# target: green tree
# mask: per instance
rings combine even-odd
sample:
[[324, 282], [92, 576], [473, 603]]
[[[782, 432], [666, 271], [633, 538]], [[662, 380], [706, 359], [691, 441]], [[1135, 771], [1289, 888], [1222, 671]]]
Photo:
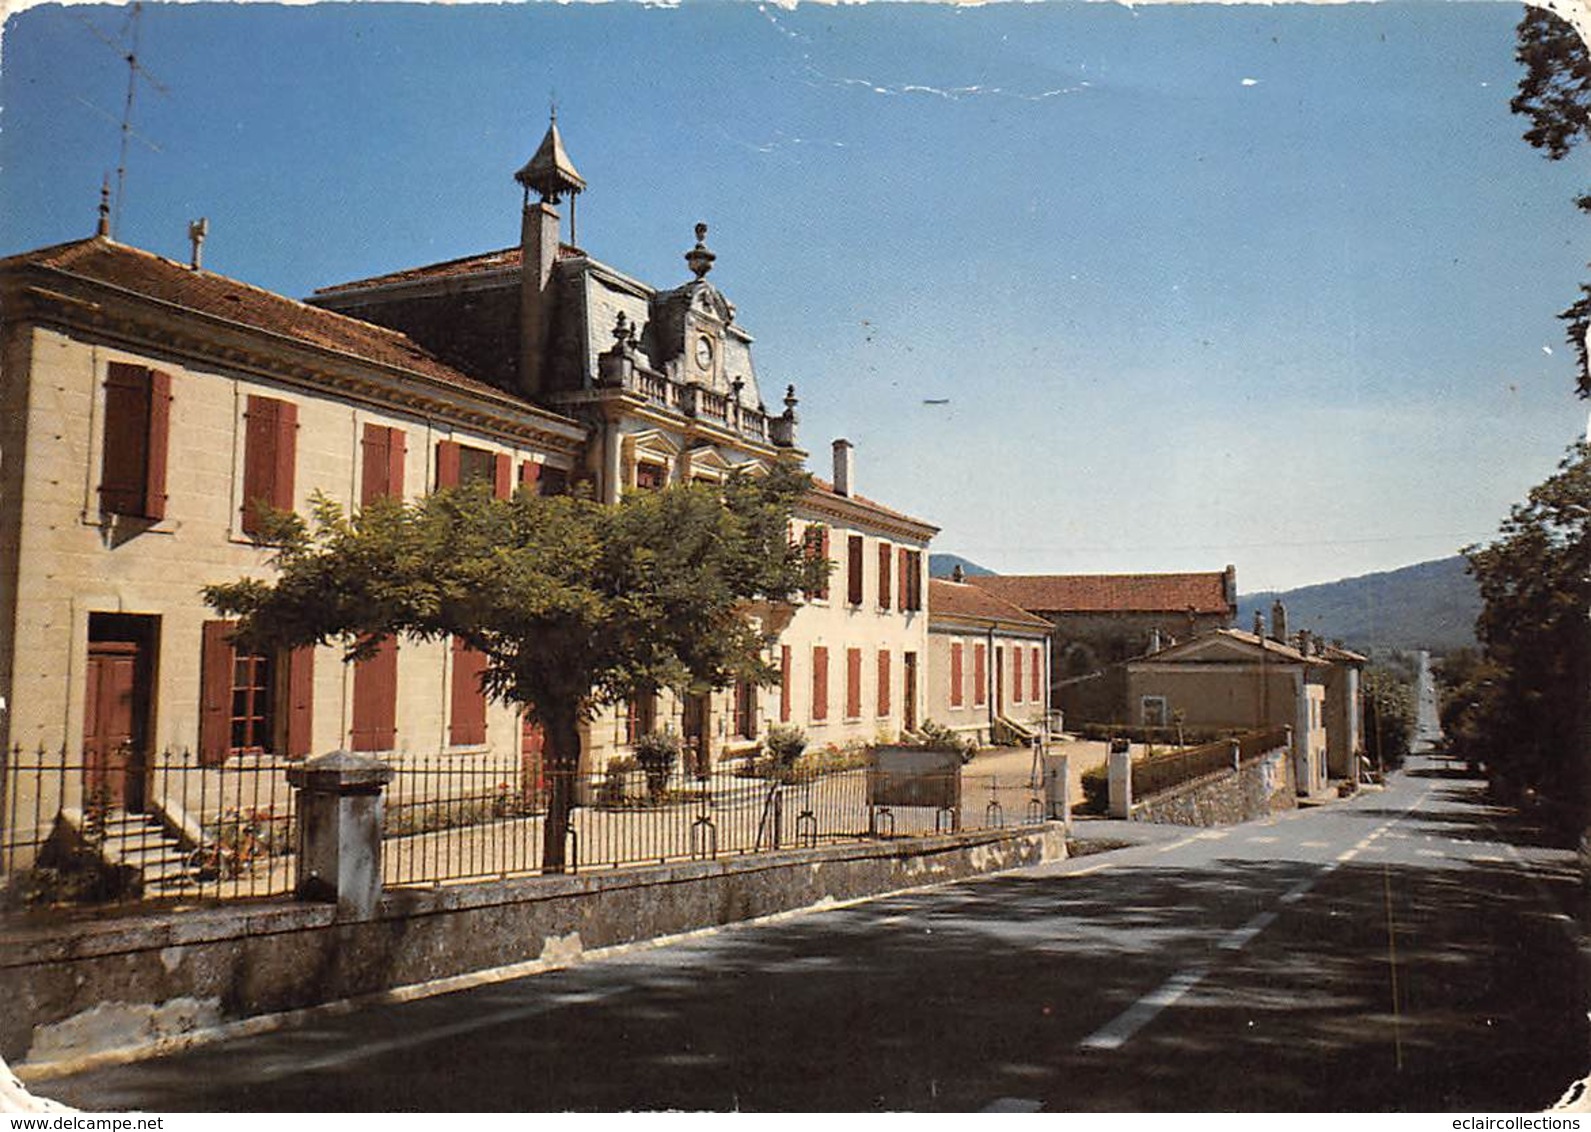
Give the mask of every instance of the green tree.
[[[1516, 31], [1516, 58], [1525, 70], [1509, 108], [1530, 119], [1531, 125], [1523, 138], [1553, 161], [1562, 159], [1591, 134], [1591, 54], [1575, 28], [1545, 8], [1528, 7]], [[1577, 388], [1581, 397], [1591, 397], [1591, 359], [1587, 356], [1586, 335], [1591, 326], [1591, 285], [1582, 284], [1579, 298], [1559, 315], [1568, 323], [1566, 337], [1577, 353], [1579, 368]], [[1575, 204], [1583, 211], [1591, 212], [1591, 193], [1579, 197]]]
[[1582, 796], [1588, 677], [1588, 612], [1591, 608], [1591, 448], [1578, 443], [1548, 480], [1532, 489], [1525, 503], [1515, 506], [1493, 543], [1464, 550], [1484, 602], [1476, 632], [1482, 646], [1482, 662], [1454, 699], [1455, 754], [1490, 765], [1495, 778], [1512, 787], [1538, 790], [1566, 804], [1577, 804]]
[[275, 578], [206, 586], [205, 599], [220, 613], [239, 618], [236, 639], [246, 648], [266, 650], [339, 643], [349, 661], [370, 655], [387, 635], [429, 640], [456, 637], [486, 657], [483, 687], [490, 696], [520, 705], [545, 732], [550, 784], [543, 853], [543, 869], [562, 872], [580, 750], [579, 726], [603, 705], [666, 688], [701, 691], [742, 679], [768, 684], [779, 674], [764, 658], [766, 616], [802, 589], [816, 589], [827, 566], [803, 554], [788, 538], [791, 511], [811, 482], [804, 472], [781, 464], [765, 476], [735, 475], [726, 484], [629, 493], [613, 507], [574, 497], [541, 497], [522, 491], [509, 500], [495, 500], [482, 484], [441, 491], [408, 504], [383, 499], [348, 516], [334, 503], [318, 496], [308, 520], [292, 514], [272, 515], [266, 539], [274, 546]]
[[1415, 722], [1414, 696], [1408, 677], [1395, 668], [1377, 665], [1367, 669], [1363, 675], [1362, 688], [1365, 712], [1365, 740], [1369, 758], [1381, 768], [1396, 768], [1407, 756]]

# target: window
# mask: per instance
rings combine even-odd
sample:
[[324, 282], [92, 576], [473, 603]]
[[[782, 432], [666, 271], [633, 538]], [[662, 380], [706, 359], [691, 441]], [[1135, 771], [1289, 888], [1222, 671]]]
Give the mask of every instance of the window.
[[890, 544], [880, 542], [878, 546], [878, 608], [886, 611], [891, 608], [891, 586], [893, 553]]
[[888, 649], [880, 649], [877, 654], [877, 716], [887, 717], [891, 710], [891, 690], [892, 678], [891, 655]]
[[[803, 545], [805, 557], [810, 561], [815, 560], [827, 565], [829, 561], [829, 529], [825, 526], [813, 524], [807, 527], [803, 535]], [[807, 592], [807, 599], [828, 600], [830, 584], [826, 573], [818, 588]]]
[[1023, 649], [1014, 645], [1011, 650], [1012, 662], [1012, 695], [1013, 703], [1023, 703]]
[[845, 718], [853, 720], [861, 717], [861, 708], [862, 653], [859, 648], [848, 648], [846, 654], [846, 685]]
[[858, 606], [862, 605], [864, 587], [863, 583], [864, 539], [862, 535], [855, 534], [848, 536], [847, 587], [847, 598], [849, 605]]
[[792, 716], [791, 694], [792, 684], [792, 658], [790, 645], [782, 645], [780, 652], [780, 705], [779, 718], [782, 723], [788, 723]]
[[565, 495], [569, 493], [570, 472], [566, 469], [542, 465], [538, 483], [542, 496]]
[[1167, 704], [1165, 696], [1146, 696], [1141, 697], [1141, 717], [1143, 726], [1152, 727], [1164, 727], [1167, 723]]
[[987, 652], [986, 645], [978, 642], [974, 647], [974, 677], [973, 700], [974, 706], [984, 706], [987, 701]]
[[368, 505], [376, 499], [389, 497], [402, 500], [404, 487], [404, 463], [406, 455], [406, 434], [402, 429], [366, 424], [363, 431], [362, 449], [361, 506]]
[[814, 646], [813, 653], [812, 694], [810, 713], [811, 720], [815, 723], [826, 721], [828, 714], [828, 649], [822, 646]]
[[439, 490], [480, 481], [490, 484], [496, 498], [507, 499], [512, 491], [512, 461], [509, 455], [451, 441], [439, 441], [437, 447], [437, 463], [436, 486]]
[[961, 642], [952, 642], [950, 646], [949, 667], [949, 708], [959, 708], [963, 706], [964, 700], [963, 646]]
[[395, 749], [396, 739], [397, 661], [397, 643], [392, 637], [382, 638], [374, 655], [354, 664], [352, 722], [350, 734], [350, 749], [357, 751], [383, 751]]
[[251, 395], [247, 400], [242, 515], [242, 530], [251, 536], [260, 533], [264, 508], [289, 510], [293, 508], [297, 425], [295, 404], [271, 398]]
[[1042, 698], [1042, 683], [1041, 679], [1042, 661], [1040, 648], [1036, 646], [1030, 649], [1030, 698], [1032, 702], [1039, 703]]
[[102, 513], [156, 519], [165, 518], [167, 453], [171, 395], [169, 374], [135, 365], [113, 362], [108, 367], [105, 389], [105, 421], [99, 494]]
[[624, 744], [633, 745], [643, 736], [656, 731], [657, 697], [655, 693], [644, 693], [635, 695], [628, 701], [624, 723]]
[[235, 753], [282, 754], [295, 759], [311, 753], [314, 648], [295, 650], [275, 657], [241, 652], [230, 641], [235, 621], [206, 621], [201, 630], [200, 758], [205, 765], [217, 765]]
[[639, 490], [658, 491], [665, 487], [667, 480], [667, 469], [662, 465], [649, 462], [641, 462], [636, 465], [635, 474], [635, 485]]
[[735, 733], [737, 737], [747, 740], [755, 740], [758, 734], [757, 719], [758, 704], [757, 686], [750, 681], [742, 680], [735, 684]]
[[486, 743], [486, 697], [481, 685], [481, 679], [486, 667], [486, 656], [468, 646], [455, 636], [452, 640], [452, 665], [450, 705], [449, 744], [455, 746], [474, 746]]

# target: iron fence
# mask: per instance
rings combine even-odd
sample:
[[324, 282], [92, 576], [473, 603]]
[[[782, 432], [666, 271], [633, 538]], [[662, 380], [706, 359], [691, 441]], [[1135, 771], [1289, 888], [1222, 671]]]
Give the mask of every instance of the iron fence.
[[1251, 760], [1288, 743], [1288, 728], [1281, 727], [1258, 731], [1253, 731], [1231, 738], [1220, 739], [1195, 747], [1145, 759], [1132, 765], [1132, 795], [1134, 799], [1145, 798], [1209, 774], [1236, 769], [1238, 764]]
[[240, 756], [211, 765], [184, 751], [143, 752], [128, 744], [99, 756], [16, 747], [0, 753], [0, 872], [14, 888], [12, 896], [28, 903], [129, 900], [169, 897], [243, 897], [276, 895], [291, 890], [296, 830], [294, 795], [285, 778], [285, 763], [268, 756]]

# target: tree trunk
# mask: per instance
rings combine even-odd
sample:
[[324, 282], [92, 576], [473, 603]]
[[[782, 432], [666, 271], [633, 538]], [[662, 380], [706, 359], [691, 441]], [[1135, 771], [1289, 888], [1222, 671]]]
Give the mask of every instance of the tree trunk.
[[[542, 713], [545, 732], [547, 764], [548, 806], [544, 824], [542, 867], [543, 873], [561, 873], [567, 871], [571, 863], [568, 854], [571, 815], [576, 796], [576, 785], [581, 749], [578, 717], [572, 712], [555, 709]], [[573, 863], [578, 868], [578, 856]]]

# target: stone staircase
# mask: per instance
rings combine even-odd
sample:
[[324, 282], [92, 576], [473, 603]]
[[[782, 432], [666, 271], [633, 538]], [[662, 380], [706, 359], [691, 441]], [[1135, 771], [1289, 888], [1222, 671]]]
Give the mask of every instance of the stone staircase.
[[87, 829], [83, 830], [83, 841], [94, 846], [106, 865], [124, 870], [146, 896], [177, 895], [197, 887], [200, 877], [194, 861], [194, 852], [154, 814], [130, 813], [118, 807], [107, 810], [101, 823], [103, 838], [97, 838]]

